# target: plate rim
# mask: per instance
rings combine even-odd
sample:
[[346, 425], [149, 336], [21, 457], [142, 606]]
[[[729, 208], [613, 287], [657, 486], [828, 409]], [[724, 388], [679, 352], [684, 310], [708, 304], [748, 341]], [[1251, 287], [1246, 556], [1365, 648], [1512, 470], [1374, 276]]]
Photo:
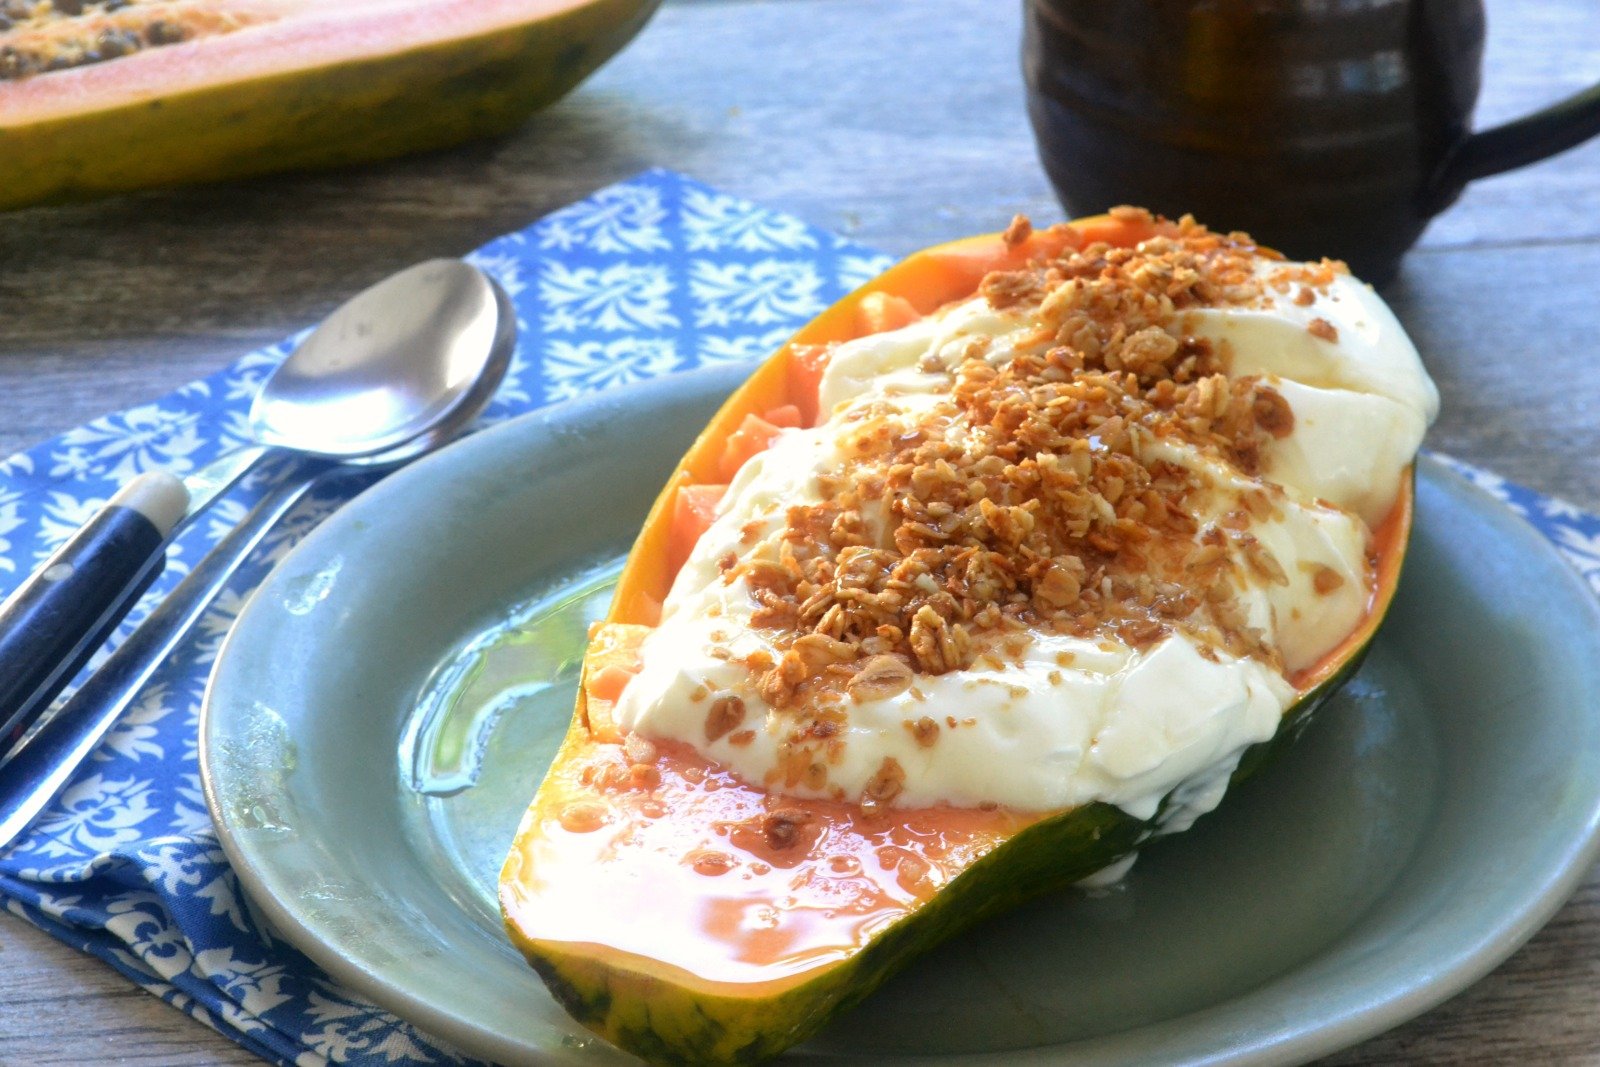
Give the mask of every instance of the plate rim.
[[[1600, 794], [1590, 798], [1584, 832], [1571, 838], [1535, 890], [1520, 897], [1520, 906], [1448, 959], [1425, 983], [1402, 988], [1382, 1000], [1355, 1006], [1335, 1016], [1260, 1035], [1259, 1039], [1214, 1052], [1205, 1062], [1213, 1066], [1300, 1062], [1345, 1048], [1421, 1015], [1482, 979], [1529, 941], [1569, 899], [1600, 854]], [[239, 836], [219, 798], [211, 736], [217, 715], [216, 684], [241, 633], [248, 637], [253, 608], [261, 602], [253, 592], [221, 643], [206, 683], [199, 716], [198, 753], [202, 790], [220, 844], [243, 889], [277, 933], [340, 983], [469, 1054], [494, 1059], [519, 1058], [542, 1049], [503, 1035], [438, 1006], [324, 940], [268, 888], [268, 871]], [[596, 410], [636, 407], [653, 397], [703, 390], [709, 402], [730, 392], [748, 373], [749, 367], [732, 366], [675, 374], [540, 408], [487, 428], [440, 449], [377, 483], [318, 525], [262, 582], [256, 592], [270, 588], [294, 558], [313, 558], [321, 545], [373, 502], [430, 478], [433, 470], [476, 451], [492, 457], [497, 440], [539, 433], [539, 428], [592, 417]], [[1587, 631], [1600, 636], [1600, 605], [1581, 578], [1540, 532], [1503, 502], [1436, 457], [1420, 454], [1416, 471], [1456, 495], [1466, 494], [1555, 561], [1589, 615]], [[1033, 1064], [1057, 1063], [1076, 1046], [1123, 1037], [1154, 1027], [1184, 1024], [1192, 1014], [1249, 999], [1271, 989], [1276, 977], [1221, 1004], [1099, 1037], [997, 1052], [903, 1058], [904, 1063]]]

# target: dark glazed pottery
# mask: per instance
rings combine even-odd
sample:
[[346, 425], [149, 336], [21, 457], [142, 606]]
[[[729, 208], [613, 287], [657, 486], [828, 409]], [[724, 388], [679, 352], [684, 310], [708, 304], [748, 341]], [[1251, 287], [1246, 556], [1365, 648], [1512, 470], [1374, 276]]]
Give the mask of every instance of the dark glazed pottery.
[[1082, 215], [1130, 202], [1171, 216], [1190, 212], [1215, 229], [1242, 229], [1293, 257], [1340, 257], [1368, 281], [1384, 282], [1433, 216], [1453, 202], [1468, 181], [1554, 154], [1600, 132], [1600, 86], [1512, 124], [1473, 135], [1469, 123], [1479, 89], [1485, 22], [1479, 0], [1025, 0], [1024, 61], [1029, 111], [1046, 171], [1069, 214]]

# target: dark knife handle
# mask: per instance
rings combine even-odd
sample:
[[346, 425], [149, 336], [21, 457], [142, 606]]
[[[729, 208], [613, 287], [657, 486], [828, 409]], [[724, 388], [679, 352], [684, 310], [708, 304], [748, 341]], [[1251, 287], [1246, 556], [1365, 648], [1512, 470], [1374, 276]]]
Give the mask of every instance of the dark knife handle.
[[324, 461], [305, 461], [265, 493], [232, 531], [216, 544], [98, 668], [88, 675], [69, 700], [0, 766], [0, 851], [7, 847], [65, 787], [85, 759], [121, 715], [133, 704], [145, 685], [185, 639], [238, 568], [254, 552], [283, 515], [326, 478], [338, 478], [349, 473]]
[[166, 539], [184, 515], [189, 497], [181, 481], [165, 472], [149, 472], [134, 479], [62, 545], [0, 605], [0, 759], [6, 755], [60, 691], [74, 677], [164, 568]]

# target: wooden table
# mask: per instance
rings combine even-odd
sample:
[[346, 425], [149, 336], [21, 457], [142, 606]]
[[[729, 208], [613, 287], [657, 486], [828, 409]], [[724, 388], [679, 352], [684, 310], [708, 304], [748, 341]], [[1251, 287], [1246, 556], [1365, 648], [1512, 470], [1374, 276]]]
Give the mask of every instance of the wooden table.
[[[154, 397], [319, 317], [361, 286], [422, 257], [463, 252], [598, 187], [655, 164], [674, 168], [894, 253], [1001, 226], [1018, 210], [1044, 221], [1060, 217], [1032, 151], [1017, 68], [1018, 4], [983, 0], [693, 0], [669, 4], [631, 47], [571, 97], [505, 140], [381, 166], [0, 215], [0, 455], [29, 445], [108, 410]], [[1430, 445], [1591, 508], [1600, 508], [1600, 143], [1548, 163], [1476, 185], [1429, 232], [1387, 294], [1418, 342], [1445, 397]], [[1421, 1018], [1326, 1061], [1333, 1064], [1600, 1063], [1600, 880], [1592, 876], [1549, 926], [1487, 979]], [[0, 1064], [247, 1064], [255, 1059], [112, 973], [9, 916], [0, 916]], [[1600, 9], [1589, 0], [1493, 1], [1483, 121], [1499, 121], [1600, 78]]]

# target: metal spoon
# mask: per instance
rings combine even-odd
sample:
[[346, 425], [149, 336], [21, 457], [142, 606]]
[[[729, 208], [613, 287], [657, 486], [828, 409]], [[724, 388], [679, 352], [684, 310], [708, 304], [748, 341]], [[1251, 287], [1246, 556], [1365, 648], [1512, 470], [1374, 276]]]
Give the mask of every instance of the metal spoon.
[[292, 461], [288, 472], [208, 554], [47, 722], [0, 764], [0, 849], [15, 839], [57, 795], [113, 723], [133, 704], [150, 678], [195, 625], [234, 572], [286, 512], [315, 489], [379, 468], [396, 467], [450, 439], [481, 411], [502, 379], [514, 346], [515, 318], [511, 305], [498, 286], [484, 279], [492, 287], [503, 328], [495, 329], [491, 355], [480, 362], [479, 377], [417, 435], [385, 452], [341, 463], [316, 456]]
[[190, 515], [199, 510], [242, 473], [281, 449], [343, 460], [385, 453], [433, 430], [457, 408], [493, 392], [508, 366], [516, 331], [515, 312], [503, 291], [481, 271], [457, 259], [435, 259], [410, 267], [368, 288], [331, 313], [285, 360], [262, 385], [251, 406], [248, 420], [257, 445], [239, 450], [184, 482], [191, 494]]
[[459, 429], [462, 415], [475, 414], [501, 382], [515, 345], [515, 312], [503, 291], [481, 272], [460, 260], [438, 259], [421, 263], [379, 282], [339, 307], [287, 357], [260, 388], [248, 415], [255, 444], [230, 453], [183, 481], [163, 472], [149, 472], [132, 481], [0, 605], [0, 757], [11, 750], [165, 566], [165, 545], [182, 525], [253, 468], [272, 457], [292, 453], [348, 461], [383, 453], [389, 461], [406, 443], [431, 442], [442, 429]]

